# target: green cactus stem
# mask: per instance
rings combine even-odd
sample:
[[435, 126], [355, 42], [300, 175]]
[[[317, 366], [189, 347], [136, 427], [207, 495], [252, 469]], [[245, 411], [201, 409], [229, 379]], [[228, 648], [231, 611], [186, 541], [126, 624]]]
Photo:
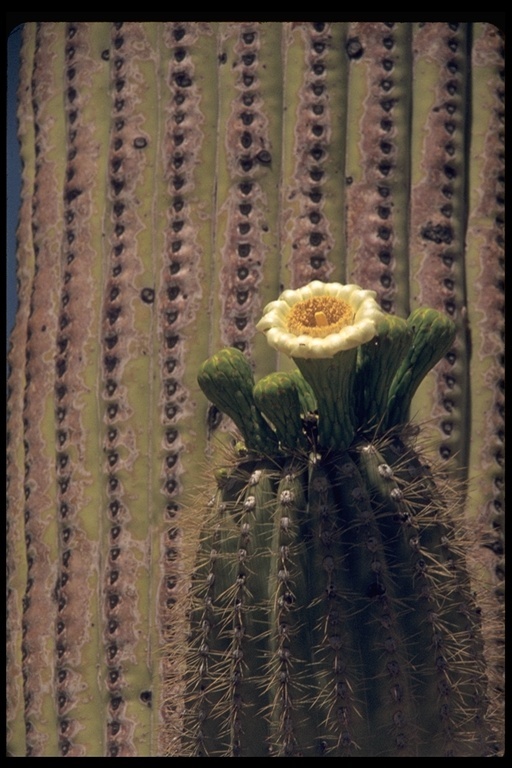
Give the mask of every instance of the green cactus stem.
[[[386, 413], [391, 385], [410, 347], [412, 339], [412, 332], [405, 320], [394, 315], [387, 315], [379, 321], [378, 335], [358, 349], [358, 354], [355, 389], [357, 401], [357, 416], [359, 423], [367, 422], [373, 430], [378, 426], [379, 431], [385, 430], [386, 423], [378, 425], [373, 421], [379, 413]], [[404, 408], [401, 424], [408, 411], [407, 407]], [[387, 415], [385, 422], [390, 419]]]
[[246, 444], [248, 449], [253, 449], [262, 453], [271, 453], [276, 444], [276, 437], [256, 406], [253, 394], [254, 381], [250, 364], [246, 357], [237, 349], [229, 348], [221, 351], [203, 363], [199, 372], [198, 381], [203, 391], [216, 407], [231, 417], [242, 433], [247, 436]]
[[[190, 657], [189, 707], [183, 753], [198, 756], [388, 756], [479, 755], [492, 754], [491, 731], [484, 718], [486, 700], [478, 617], [467, 581], [467, 573], [451, 543], [450, 513], [431, 494], [419, 513], [412, 514], [409, 498], [418, 499], [418, 488], [412, 484], [402, 489], [381, 472], [377, 448], [333, 455], [329, 461], [309, 466], [305, 460], [282, 464], [282, 470], [265, 469], [263, 460], [235, 469], [228, 488], [220, 489], [207, 523], [195, 590]], [[266, 489], [262, 496], [256, 486], [260, 481]]]
[[[303, 424], [308, 412], [301, 401], [301, 389], [297, 384], [297, 377], [284, 372], [271, 374], [261, 379], [254, 388], [254, 396], [257, 407], [272, 422], [276, 436], [283, 450], [287, 449], [293, 452], [299, 450], [307, 451], [310, 447], [303, 429]], [[307, 382], [303, 382], [307, 387]]]
[[[370, 302], [363, 331], [356, 310], [349, 323], [318, 336], [328, 323], [311, 321], [311, 345], [307, 340], [307, 322], [296, 323], [297, 316], [306, 317], [315, 296], [315, 320], [346, 287], [315, 282], [296, 292], [288, 291], [267, 307], [259, 326], [271, 345], [292, 355], [312, 390], [318, 406], [315, 449], [305, 454], [301, 437], [308, 438], [296, 386], [286, 374], [267, 375], [255, 387], [248, 420], [237, 419], [248, 447], [256, 444], [259, 427], [252, 408], [260, 407], [277, 434], [272, 453], [253, 456], [224, 475], [205, 526], [193, 592], [184, 750], [193, 756], [490, 756], [495, 748], [492, 724], [487, 718], [487, 680], [480, 621], [461, 544], [460, 515], [433, 480], [425, 476], [421, 460], [403, 438], [407, 411], [419, 383], [454, 341], [453, 321], [434, 310], [415, 310], [406, 322], [385, 322]], [[205, 393], [220, 404], [220, 391], [233, 392], [248, 368], [247, 360], [224, 350], [232, 368], [225, 370], [222, 356], [210, 357]], [[364, 370], [378, 395], [371, 404], [372, 418], [356, 423], [358, 349], [363, 349]], [[386, 350], [395, 376], [383, 377], [381, 393], [375, 383], [377, 373], [386, 368]], [[338, 429], [349, 408], [350, 432]], [[382, 425], [391, 422], [395, 428], [382, 434]], [[338, 409], [344, 414], [336, 420], [331, 415]], [[378, 371], [372, 373], [372, 354]]]
[[411, 332], [411, 343], [406, 355], [392, 380], [389, 391], [388, 413], [386, 424], [390, 427], [405, 423], [415, 392], [427, 373], [446, 353], [452, 347], [456, 333], [455, 325], [449, 317], [433, 310], [425, 309], [416, 309], [407, 320], [407, 325]]

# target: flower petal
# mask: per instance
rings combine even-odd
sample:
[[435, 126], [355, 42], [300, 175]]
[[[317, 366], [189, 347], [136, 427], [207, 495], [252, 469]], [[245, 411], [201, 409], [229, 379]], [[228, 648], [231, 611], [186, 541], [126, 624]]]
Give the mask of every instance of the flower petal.
[[[353, 284], [326, 283], [316, 280], [296, 290], [285, 290], [276, 301], [271, 302], [265, 307], [264, 314], [255, 327], [266, 334], [268, 343], [273, 347], [292, 357], [299, 358], [332, 358], [337, 352], [354, 348], [371, 340], [377, 333], [378, 325], [385, 315], [376, 302], [376, 293]], [[354, 314], [352, 323], [321, 337], [306, 332], [294, 333], [288, 329], [287, 318], [292, 308], [299, 302], [322, 296], [331, 297], [349, 305]], [[300, 330], [307, 330], [307, 326], [302, 326]]]

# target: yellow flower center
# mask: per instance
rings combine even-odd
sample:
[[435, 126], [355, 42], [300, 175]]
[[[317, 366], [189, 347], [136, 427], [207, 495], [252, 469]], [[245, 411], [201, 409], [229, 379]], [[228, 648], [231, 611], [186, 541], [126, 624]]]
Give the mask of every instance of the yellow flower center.
[[318, 296], [295, 303], [291, 309], [286, 320], [288, 331], [296, 335], [306, 334], [318, 338], [324, 338], [330, 334], [338, 332], [344, 327], [352, 324], [354, 313], [350, 305], [345, 301], [329, 296]]

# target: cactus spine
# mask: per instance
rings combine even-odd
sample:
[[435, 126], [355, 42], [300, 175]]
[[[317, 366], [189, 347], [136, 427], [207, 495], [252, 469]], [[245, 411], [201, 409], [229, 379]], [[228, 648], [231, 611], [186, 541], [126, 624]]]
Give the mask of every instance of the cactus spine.
[[[284, 392], [288, 409], [301, 408], [314, 435], [311, 397], [287, 359], [270, 351], [254, 327], [263, 307], [286, 286], [300, 287], [312, 280], [355, 282], [376, 292], [392, 323], [419, 306], [435, 307], [456, 321], [457, 339], [415, 394], [411, 413], [434, 423], [439, 461], [458, 461], [460, 477], [480, 478], [466, 498], [466, 514], [475, 533], [466, 546], [476, 570], [493, 704], [501, 700], [503, 480], [503, 105], [503, 47], [498, 30], [490, 24], [283, 23], [71, 23], [26, 24], [21, 59], [18, 115], [23, 172], [18, 244], [19, 307], [9, 355], [8, 538], [8, 746], [14, 756], [170, 754], [181, 742], [183, 682], [180, 649], [187, 630], [182, 609], [197, 542], [197, 511], [189, 507], [205, 463], [219, 460], [219, 444], [229, 442], [230, 421], [201, 395], [195, 378], [203, 359], [225, 346], [239, 349], [263, 379], [278, 368], [292, 377], [252, 391], [258, 413]], [[311, 446], [300, 425], [287, 439], [305, 457]], [[371, 396], [370, 382], [353, 404], [357, 415]], [[273, 488], [285, 467], [265, 468]], [[273, 423], [282, 443], [286, 426]]]

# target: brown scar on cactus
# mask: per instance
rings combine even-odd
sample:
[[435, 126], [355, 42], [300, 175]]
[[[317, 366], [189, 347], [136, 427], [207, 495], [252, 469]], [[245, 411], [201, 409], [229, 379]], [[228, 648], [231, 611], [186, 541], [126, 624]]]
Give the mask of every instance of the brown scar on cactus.
[[[452, 344], [456, 329], [451, 319], [433, 309], [415, 310], [407, 321], [392, 321], [375, 302], [376, 293], [355, 286], [315, 281], [295, 291], [287, 290], [267, 306], [257, 326], [271, 345], [291, 356], [300, 371], [270, 374], [255, 385], [250, 365], [240, 350], [225, 347], [202, 365], [197, 380], [210, 401], [234, 420], [247, 447], [244, 455], [217, 473], [217, 490], [212, 490], [192, 583], [182, 750], [190, 756], [422, 756], [493, 755], [496, 748], [492, 720], [487, 718], [488, 684], [481, 628], [466, 561], [462, 514], [433, 468], [427, 469], [410, 437], [408, 415], [412, 397], [424, 376]], [[303, 440], [305, 415], [317, 414], [314, 451]], [[386, 365], [393, 373], [382, 377]]]

